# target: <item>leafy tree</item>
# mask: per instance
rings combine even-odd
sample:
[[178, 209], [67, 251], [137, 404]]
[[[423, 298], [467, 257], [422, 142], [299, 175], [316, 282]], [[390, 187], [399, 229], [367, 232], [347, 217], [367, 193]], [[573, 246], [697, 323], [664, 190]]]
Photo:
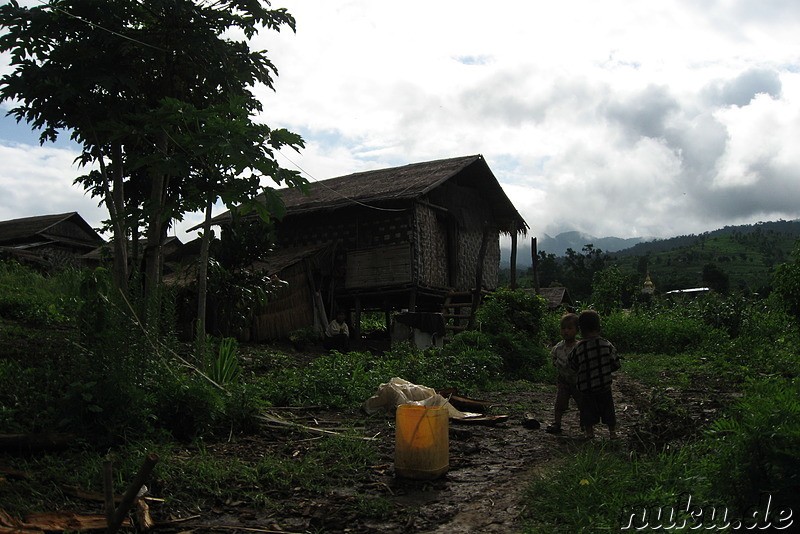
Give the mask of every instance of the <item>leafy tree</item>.
[[722, 294], [727, 294], [729, 291], [729, 277], [724, 271], [715, 264], [711, 263], [704, 265], [701, 279], [711, 289]]
[[[130, 269], [126, 244], [142, 227], [147, 238], [145, 249], [146, 294], [152, 294], [160, 279], [162, 245], [169, 223], [220, 198], [230, 207], [263, 192], [270, 205], [277, 206], [275, 190], [260, 187], [261, 176], [294, 186], [305, 182], [295, 173], [280, 168], [273, 158], [273, 148], [303, 146], [299, 136], [252, 123], [250, 117], [263, 109], [251, 90], [258, 83], [271, 88], [276, 69], [263, 51], [251, 52], [246, 40], [262, 29], [294, 28], [295, 19], [284, 9], [269, 9], [267, 2], [244, 0], [197, 1], [193, 0], [56, 0], [28, 9], [13, 0], [0, 7], [0, 24], [7, 32], [0, 37], [0, 52], [11, 52], [13, 71], [0, 79], [0, 100], [16, 103], [10, 114], [41, 131], [40, 142], [52, 141], [66, 131], [82, 148], [81, 163], [95, 168], [77, 181], [106, 205], [114, 241], [115, 284], [125, 290]], [[262, 217], [269, 217], [268, 209], [260, 208]]]
[[540, 287], [550, 287], [556, 284], [561, 285], [564, 274], [564, 269], [555, 254], [543, 251], [539, 251], [537, 257], [537, 270]]
[[609, 314], [631, 304], [631, 298], [634, 292], [635, 284], [635, 280], [629, 276], [625, 276], [616, 265], [612, 265], [602, 270], [594, 273], [592, 281], [592, 288], [591, 301], [593, 306], [603, 314]]
[[530, 291], [501, 288], [488, 297], [476, 313], [480, 333], [487, 338], [491, 346], [503, 359], [506, 373], [510, 376], [519, 377], [529, 377], [534, 370], [541, 367], [547, 359], [543, 341], [545, 316], [547, 312], [546, 301]]
[[796, 318], [800, 318], [800, 243], [799, 241], [791, 255], [792, 261], [778, 265], [775, 270], [773, 276], [773, 293], [785, 307], [788, 312]]
[[565, 265], [565, 283], [575, 298], [581, 300], [588, 298], [591, 293], [593, 275], [604, 268], [610, 257], [600, 249], [595, 249], [592, 244], [587, 244], [582, 249], [582, 253], [578, 253], [569, 247], [566, 252]]

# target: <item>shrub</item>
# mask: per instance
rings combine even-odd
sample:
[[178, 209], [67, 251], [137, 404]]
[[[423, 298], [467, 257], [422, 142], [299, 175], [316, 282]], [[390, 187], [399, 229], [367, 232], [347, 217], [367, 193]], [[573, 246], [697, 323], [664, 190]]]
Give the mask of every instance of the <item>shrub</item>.
[[602, 327], [603, 336], [610, 340], [620, 352], [679, 354], [686, 351], [699, 349], [703, 345], [721, 338], [727, 339], [725, 333], [710, 327], [701, 320], [695, 318], [682, 316], [678, 313], [662, 310], [656, 313], [648, 311], [637, 311], [631, 314], [615, 313], [603, 318]]
[[787, 312], [797, 319], [800, 318], [800, 240], [792, 253], [792, 261], [778, 265], [775, 269], [773, 276], [773, 281], [774, 293], [778, 302], [782, 305]]
[[438, 389], [449, 387], [455, 387], [463, 391], [475, 391], [487, 388], [494, 382], [501, 378], [503, 367], [503, 360], [492, 348], [487, 337], [479, 332], [462, 332], [454, 337], [452, 342], [441, 349], [433, 350], [426, 354], [424, 372], [419, 383]]
[[594, 273], [592, 279], [592, 290], [591, 299], [593, 303], [593, 308], [603, 314], [608, 314], [617, 311], [630, 304], [632, 300], [632, 295], [635, 294], [635, 283], [630, 276], [625, 276], [616, 265], [612, 265]]
[[156, 419], [158, 426], [167, 430], [176, 438], [180, 440], [185, 440], [212, 433], [223, 412], [224, 403], [221, 391], [210, 384], [207, 380], [195, 377], [175, 375], [171, 379], [162, 381], [156, 393], [157, 402], [153, 408], [153, 413]]
[[533, 293], [522, 290], [513, 290], [501, 288], [486, 299], [485, 303], [479, 308], [476, 314], [479, 330], [488, 337], [492, 349], [499, 354], [503, 361], [506, 375], [512, 378], [525, 378], [530, 376], [533, 371], [541, 367], [547, 360], [547, 352], [544, 346], [544, 333], [543, 329], [546, 306], [545, 300]]
[[234, 338], [224, 338], [219, 341], [217, 353], [210, 352], [206, 353], [203, 362], [203, 369], [207, 376], [217, 384], [224, 386], [231, 384], [237, 381], [241, 374], [241, 367], [239, 363], [238, 350], [238, 341]]
[[800, 509], [800, 400], [800, 384], [797, 380], [770, 379], [750, 382], [743, 397], [734, 404], [728, 417], [716, 421], [709, 433], [708, 447], [710, 452], [707, 456], [709, 475], [718, 491], [733, 498], [734, 504], [740, 512], [745, 512], [748, 508], [759, 504], [762, 498], [771, 494], [775, 508]]
[[38, 326], [70, 323], [77, 305], [77, 297], [74, 280], [78, 275], [77, 271], [66, 269], [51, 276], [46, 276], [11, 261], [0, 262], [0, 316]]

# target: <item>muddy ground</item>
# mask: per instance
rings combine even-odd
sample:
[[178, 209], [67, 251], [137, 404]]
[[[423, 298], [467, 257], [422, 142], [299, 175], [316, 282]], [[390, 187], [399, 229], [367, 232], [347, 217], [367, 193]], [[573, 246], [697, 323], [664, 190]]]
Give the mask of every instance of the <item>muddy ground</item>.
[[[491, 413], [511, 415], [508, 420], [491, 426], [450, 422], [449, 430], [450, 444], [449, 450], [450, 468], [446, 475], [432, 482], [398, 478], [394, 472], [394, 436], [392, 415], [378, 415], [368, 418], [363, 430], [365, 436], [374, 436], [379, 440], [381, 457], [355, 486], [337, 488], [323, 495], [308, 495], [299, 490], [268, 496], [283, 503], [283, 511], [264, 515], [246, 502], [223, 503], [180, 526], [181, 531], [200, 531], [244, 529], [261, 532], [438, 533], [511, 533], [521, 531], [521, 516], [526, 512], [520, 504], [522, 494], [529, 482], [581, 447], [605, 445], [623, 449], [645, 447], [644, 441], [658, 442], [660, 428], [650, 423], [655, 407], [644, 388], [621, 373], [614, 387], [620, 434], [617, 440], [610, 442], [605, 428], [598, 427], [598, 436], [590, 443], [581, 436], [575, 408], [565, 415], [563, 433], [557, 436], [546, 433], [544, 427], [551, 420], [555, 386], [542, 385], [531, 391], [489, 393], [481, 398], [496, 403]], [[284, 454], [288, 445], [301, 454], [312, 442], [302, 435], [274, 429], [262, 436], [209, 445], [205, 453], [225, 456], [232, 455], [244, 461], [254, 461], [274, 448]], [[683, 421], [666, 421], [671, 439], [680, 438], [680, 428], [695, 429], [716, 410], [705, 398], [676, 399], [690, 408], [682, 414]], [[363, 414], [342, 414], [309, 409], [285, 411], [282, 415], [297, 423], [324, 428], [343, 426], [349, 418], [364, 418]], [[358, 510], [358, 503], [379, 496], [391, 504], [379, 520]], [[526, 411], [542, 424], [535, 430], [523, 424]], [[665, 417], [659, 417], [659, 425], [664, 425]]]

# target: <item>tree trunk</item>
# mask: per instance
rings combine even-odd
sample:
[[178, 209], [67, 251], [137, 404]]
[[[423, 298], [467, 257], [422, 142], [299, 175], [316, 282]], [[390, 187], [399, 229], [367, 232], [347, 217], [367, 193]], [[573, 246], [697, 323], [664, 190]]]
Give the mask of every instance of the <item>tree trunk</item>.
[[195, 335], [197, 344], [198, 356], [202, 356], [205, 349], [206, 321], [208, 267], [211, 233], [211, 225], [213, 201], [209, 199], [205, 212], [205, 216], [203, 224], [203, 231], [198, 269], [197, 291], [198, 295], [197, 318], [197, 323]]
[[[148, 222], [146, 236], [147, 236], [144, 254], [145, 264], [145, 273], [144, 294], [146, 306], [145, 321], [148, 325], [160, 314], [161, 304], [159, 287], [161, 282], [162, 266], [163, 242], [166, 236], [166, 224], [165, 209], [169, 179], [166, 174], [158, 173], [152, 179], [149, 202], [146, 210]], [[168, 152], [168, 142], [165, 135], [161, 140], [161, 151], [165, 156]]]
[[103, 181], [102, 185], [104, 202], [109, 213], [112, 225], [113, 267], [112, 273], [114, 282], [116, 288], [127, 294], [129, 274], [128, 267], [127, 240], [127, 230], [125, 210], [122, 147], [120, 143], [114, 143], [111, 158], [112, 162], [111, 177], [102, 153], [98, 155], [97, 159]]
[[76, 440], [76, 436], [72, 434], [56, 433], [48, 433], [44, 434], [0, 434], [0, 450], [11, 452], [26, 452], [44, 450], [57, 450], [65, 448]]

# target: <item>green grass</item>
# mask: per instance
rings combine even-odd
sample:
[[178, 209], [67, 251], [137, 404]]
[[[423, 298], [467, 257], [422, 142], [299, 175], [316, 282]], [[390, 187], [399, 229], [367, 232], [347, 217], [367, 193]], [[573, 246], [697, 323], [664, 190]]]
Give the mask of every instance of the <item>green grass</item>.
[[681, 355], [651, 353], [645, 354], [627, 353], [622, 356], [622, 364], [626, 374], [650, 387], [671, 387], [683, 389], [690, 385], [693, 376], [700, 374], [708, 367], [708, 361], [702, 356], [695, 354], [679, 354]]
[[619, 532], [624, 525], [623, 518], [627, 519], [626, 511], [648, 506], [653, 508], [677, 502], [681, 493], [696, 492], [704, 487], [704, 481], [698, 479], [691, 468], [693, 461], [691, 451], [687, 450], [644, 456], [613, 447], [605, 447], [591, 442], [584, 445], [576, 454], [563, 458], [559, 465], [531, 484], [525, 494], [524, 501], [526, 508], [523, 533], [580, 533]]

